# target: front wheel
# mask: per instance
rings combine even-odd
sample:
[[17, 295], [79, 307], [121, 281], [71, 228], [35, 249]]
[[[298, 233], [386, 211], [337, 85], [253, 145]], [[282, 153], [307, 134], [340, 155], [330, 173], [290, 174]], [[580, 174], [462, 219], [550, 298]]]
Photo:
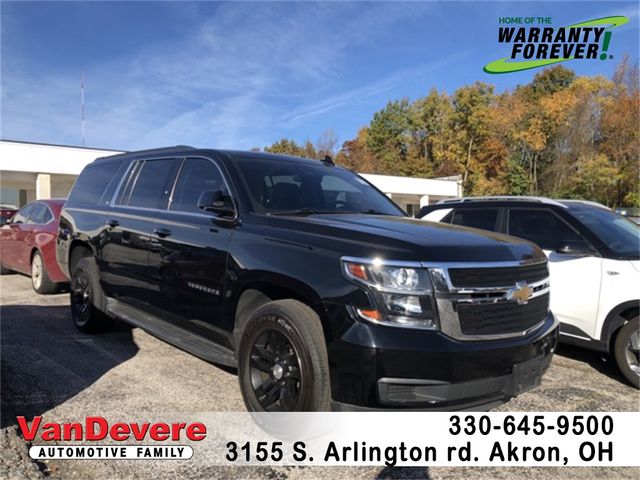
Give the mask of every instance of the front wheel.
[[238, 349], [238, 370], [241, 392], [248, 411], [328, 411], [330, 407], [330, 385], [326, 344], [319, 317], [309, 306], [295, 300], [287, 299], [270, 302], [260, 307], [251, 315], [241, 336]]
[[33, 290], [39, 294], [50, 294], [55, 293], [58, 289], [58, 285], [50, 280], [49, 276], [44, 263], [43, 258], [39, 251], [36, 251], [33, 256], [31, 264], [31, 277]]
[[105, 302], [104, 296], [99, 281], [99, 273], [95, 260], [90, 257], [86, 257], [79, 260], [77, 265], [74, 269], [71, 277], [70, 288], [70, 300], [72, 318], [75, 325], [81, 332], [88, 333], [95, 333], [106, 330], [111, 326], [112, 321], [108, 316], [103, 313]]
[[619, 368], [628, 381], [637, 388], [640, 388], [640, 316], [636, 316], [622, 327], [617, 335], [614, 347], [615, 358]]

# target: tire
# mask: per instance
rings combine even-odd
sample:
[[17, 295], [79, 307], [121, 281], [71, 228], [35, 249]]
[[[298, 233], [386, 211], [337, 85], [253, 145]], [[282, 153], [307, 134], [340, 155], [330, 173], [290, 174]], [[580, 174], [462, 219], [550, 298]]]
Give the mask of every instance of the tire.
[[635, 387], [640, 389], [640, 361], [639, 354], [640, 332], [640, 316], [636, 316], [624, 325], [617, 334], [614, 347], [614, 355], [619, 368], [627, 380]]
[[31, 263], [31, 277], [33, 290], [39, 294], [51, 294], [56, 293], [58, 289], [58, 285], [50, 280], [45, 266], [43, 258], [39, 251], [36, 251], [33, 256]]
[[113, 322], [104, 312], [106, 308], [106, 300], [99, 282], [99, 272], [95, 260], [91, 257], [84, 257], [79, 260], [72, 273], [70, 285], [70, 295], [71, 313], [74, 324], [82, 333], [96, 333], [105, 331], [110, 328]]
[[6, 275], [14, 273], [12, 270], [5, 267], [0, 263], [0, 275]]
[[319, 317], [310, 307], [296, 300], [287, 299], [270, 302], [261, 306], [252, 313], [241, 335], [238, 350], [238, 374], [241, 391], [246, 408], [250, 411], [329, 411], [331, 404], [330, 383], [326, 345]]

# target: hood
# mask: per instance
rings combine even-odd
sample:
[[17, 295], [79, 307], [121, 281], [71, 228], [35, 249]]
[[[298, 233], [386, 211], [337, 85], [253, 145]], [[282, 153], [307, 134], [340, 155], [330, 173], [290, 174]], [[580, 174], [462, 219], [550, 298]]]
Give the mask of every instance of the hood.
[[271, 217], [270, 225], [296, 231], [287, 239], [301, 241], [310, 246], [315, 243], [322, 248], [323, 240], [335, 242], [337, 239], [343, 255], [367, 257], [376, 256], [389, 259], [438, 262], [496, 262], [546, 259], [545, 255], [535, 244], [518, 238], [483, 230], [394, 216], [351, 214], [317, 214], [304, 217]]

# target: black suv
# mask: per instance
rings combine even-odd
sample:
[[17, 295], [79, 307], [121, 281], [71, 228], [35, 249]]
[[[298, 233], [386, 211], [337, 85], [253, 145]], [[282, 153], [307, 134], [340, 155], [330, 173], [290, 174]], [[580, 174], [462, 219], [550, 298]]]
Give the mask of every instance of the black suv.
[[557, 323], [548, 308], [549, 283], [546, 258], [540, 249], [529, 242], [497, 234], [413, 220], [366, 180], [330, 162], [258, 153], [175, 147], [99, 158], [84, 169], [76, 183], [61, 215], [57, 254], [59, 265], [71, 276], [71, 317], [81, 332], [105, 330], [113, 318], [124, 320], [208, 361], [238, 367], [240, 387], [248, 410], [409, 409], [488, 409], [538, 384], [552, 357], [557, 339]]

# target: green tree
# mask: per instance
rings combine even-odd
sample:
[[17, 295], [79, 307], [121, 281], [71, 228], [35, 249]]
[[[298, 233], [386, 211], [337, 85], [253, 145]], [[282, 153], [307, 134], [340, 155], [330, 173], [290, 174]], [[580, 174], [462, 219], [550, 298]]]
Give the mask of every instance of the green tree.
[[535, 75], [534, 78], [527, 88], [528, 92], [535, 99], [546, 96], [567, 88], [572, 84], [576, 77], [575, 72], [561, 65], [557, 65], [542, 70]]
[[378, 160], [380, 173], [407, 175], [412, 173], [407, 166], [407, 160], [411, 143], [410, 126], [410, 118], [411, 114], [409, 100], [405, 99], [389, 102], [384, 109], [375, 113], [368, 129], [367, 147]]
[[306, 152], [304, 148], [299, 145], [294, 141], [286, 138], [283, 138], [278, 141], [272, 144], [272, 145], [264, 148], [265, 152], [281, 154], [297, 156], [305, 156]]

